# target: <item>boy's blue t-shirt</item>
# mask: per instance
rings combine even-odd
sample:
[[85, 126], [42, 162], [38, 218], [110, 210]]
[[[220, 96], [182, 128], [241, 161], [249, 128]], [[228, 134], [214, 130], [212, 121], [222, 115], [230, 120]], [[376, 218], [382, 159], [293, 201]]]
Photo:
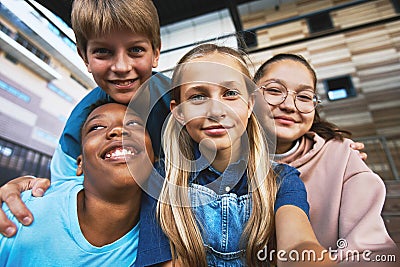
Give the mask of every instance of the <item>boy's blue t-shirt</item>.
[[[137, 262], [138, 266], [149, 266], [154, 265], [171, 260], [170, 242], [163, 232], [156, 218], [156, 212], [157, 200], [147, 194], [143, 194], [142, 199], [141, 213], [140, 214], [142, 225], [147, 225], [140, 230], [139, 243], [140, 250], [138, 251]], [[273, 163], [273, 169], [278, 176], [277, 180], [279, 187], [274, 208], [275, 212], [281, 207], [285, 205], [293, 205], [298, 207], [303, 210], [309, 218], [309, 205], [307, 201], [307, 193], [304, 184], [300, 178], [298, 170], [286, 164], [279, 164]], [[215, 181], [222, 174], [206, 165], [202, 170], [196, 173], [197, 178], [192, 181], [200, 185], [207, 185], [211, 181]], [[247, 194], [247, 177], [245, 171], [239, 180], [232, 188], [231, 193], [235, 193], [239, 196]], [[163, 163], [161, 160], [157, 166], [158, 173], [153, 173], [157, 182], [159, 175], [164, 176], [165, 172]], [[241, 169], [240, 162], [233, 164], [233, 170]], [[151, 183], [152, 177], [149, 178]]]
[[22, 193], [22, 199], [35, 216], [33, 223], [27, 227], [18, 222], [8, 208], [6, 204], [3, 204], [3, 208], [8, 218], [14, 222], [18, 228], [18, 232], [14, 237], [8, 238], [0, 235], [0, 266], [112, 266], [135, 266], [136, 257], [138, 245], [140, 222], [121, 238], [110, 244], [100, 247], [93, 246], [86, 240], [80, 229], [77, 211], [77, 194], [83, 189], [83, 185], [77, 179], [64, 182], [58, 182], [52, 183], [51, 187], [46, 192], [45, 197], [39, 198], [31, 196], [31, 191], [26, 191]]

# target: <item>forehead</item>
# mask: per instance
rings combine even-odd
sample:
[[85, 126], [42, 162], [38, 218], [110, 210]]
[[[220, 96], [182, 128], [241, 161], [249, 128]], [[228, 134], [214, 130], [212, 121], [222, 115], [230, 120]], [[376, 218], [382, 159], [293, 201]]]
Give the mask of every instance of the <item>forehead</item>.
[[123, 116], [125, 113], [127, 109], [128, 108], [124, 105], [115, 103], [106, 103], [108, 104], [104, 104], [94, 109], [89, 115], [87, 119], [87, 121], [96, 116], [103, 115], [101, 116], [106, 116], [118, 114]]
[[201, 62], [220, 63], [218, 64], [229, 66], [229, 67], [234, 69], [237, 71], [241, 72], [243, 71], [243, 67], [241, 63], [232, 55], [225, 53], [219, 53], [215, 52], [213, 53], [207, 54], [190, 60], [189, 62]]
[[265, 69], [264, 76], [278, 75], [284, 77], [288, 79], [292, 78], [295, 79], [299, 77], [303, 79], [308, 79], [312, 80], [312, 74], [308, 68], [301, 63], [296, 61], [290, 60], [280, 60], [282, 61], [278, 61], [271, 64]]
[[271, 64], [265, 69], [263, 78], [260, 80], [264, 81], [268, 79], [278, 78], [281, 80], [286, 81], [292, 83], [308, 83], [313, 85], [313, 76], [309, 69], [306, 66], [299, 62], [291, 60], [281, 60], [283, 61], [278, 61]]
[[126, 117], [136, 117], [142, 120], [142, 118], [137, 112], [130, 108], [122, 104], [116, 103], [108, 103], [100, 106], [94, 109], [89, 115], [86, 121], [87, 122], [92, 119], [95, 118], [102, 118], [106, 119], [112, 117], [116, 118], [115, 117], [123, 119]]
[[[179, 84], [175, 84], [174, 87], [184, 84], [196, 83], [200, 83], [223, 84], [228, 81], [234, 83], [234, 82], [245, 85], [246, 80], [251, 80], [242, 72], [242, 68], [240, 65], [235, 59], [228, 56], [224, 56], [218, 55], [219, 56], [205, 57], [197, 58], [187, 63], [182, 64], [178, 69], [177, 78], [175, 81]], [[219, 57], [221, 60], [217, 61]]]
[[126, 30], [120, 30], [118, 31], [114, 31], [110, 33], [95, 35], [91, 35], [89, 39], [88, 40], [88, 44], [105, 43], [110, 46], [114, 46], [120, 44], [130, 43], [135, 42], [146, 43], [150, 45], [151, 45], [151, 41], [148, 37], [147, 35]]

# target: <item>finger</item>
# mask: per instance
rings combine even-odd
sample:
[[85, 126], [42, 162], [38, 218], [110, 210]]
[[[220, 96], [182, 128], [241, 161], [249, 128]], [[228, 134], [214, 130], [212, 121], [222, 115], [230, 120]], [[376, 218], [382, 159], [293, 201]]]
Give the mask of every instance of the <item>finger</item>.
[[7, 184], [2, 187], [2, 199], [8, 206], [12, 214], [14, 214], [18, 221], [22, 223], [24, 225], [29, 225], [33, 221], [33, 217], [31, 213], [21, 199], [20, 194], [20, 190], [18, 186], [19, 185], [11, 184]]
[[3, 236], [10, 237], [16, 234], [16, 225], [8, 219], [6, 215], [2, 209], [0, 209], [0, 232]]
[[36, 197], [42, 197], [49, 187], [50, 185], [50, 180], [46, 178], [37, 178], [31, 181], [32, 189], [32, 195]]
[[359, 142], [355, 142], [350, 145], [351, 147], [352, 148], [356, 150], [360, 150], [364, 149], [364, 143]]
[[360, 151], [359, 155], [363, 161], [366, 161], [367, 159], [367, 155], [368, 157], [367, 153], [361, 152]]

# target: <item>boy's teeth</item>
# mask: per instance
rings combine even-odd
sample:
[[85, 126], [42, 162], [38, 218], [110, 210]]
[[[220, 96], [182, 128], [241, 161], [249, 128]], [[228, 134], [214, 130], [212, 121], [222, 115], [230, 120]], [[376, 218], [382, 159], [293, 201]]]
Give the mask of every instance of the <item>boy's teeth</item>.
[[114, 82], [118, 85], [125, 86], [130, 84], [132, 82], [130, 79], [129, 81], [119, 82]]
[[129, 149], [125, 149], [125, 148], [123, 149], [119, 148], [114, 151], [106, 153], [105, 158], [111, 158], [123, 156], [128, 155], [134, 155], [135, 153]]

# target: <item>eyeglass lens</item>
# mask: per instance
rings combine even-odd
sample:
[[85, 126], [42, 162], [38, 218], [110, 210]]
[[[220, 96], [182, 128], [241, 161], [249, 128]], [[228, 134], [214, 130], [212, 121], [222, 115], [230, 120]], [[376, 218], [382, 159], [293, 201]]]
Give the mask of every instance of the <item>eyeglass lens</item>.
[[[284, 102], [288, 95], [289, 94], [287, 88], [283, 84], [276, 82], [271, 82], [263, 86], [262, 85], [264, 99], [271, 105], [278, 105]], [[305, 90], [297, 92], [289, 91], [294, 93], [295, 106], [300, 112], [304, 113], [308, 113], [314, 110], [317, 104], [317, 97], [313, 91], [309, 90]]]

